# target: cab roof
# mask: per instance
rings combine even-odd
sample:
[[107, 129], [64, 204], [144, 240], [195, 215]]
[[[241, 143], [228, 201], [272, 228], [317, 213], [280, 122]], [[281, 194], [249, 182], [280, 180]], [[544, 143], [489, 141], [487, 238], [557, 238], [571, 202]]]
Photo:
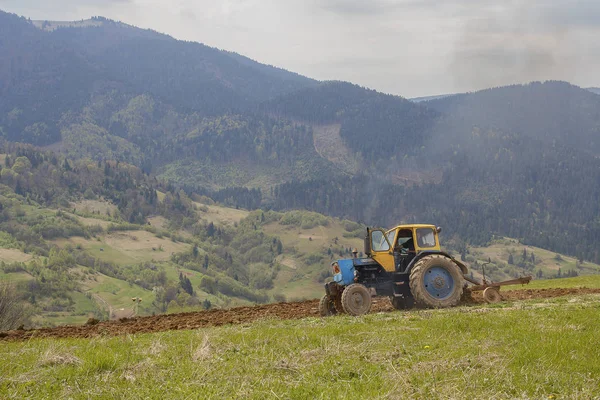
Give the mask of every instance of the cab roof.
[[429, 228], [436, 229], [436, 225], [426, 224], [402, 224], [404, 225], [399, 225], [390, 229], [389, 229], [385, 232], [389, 232], [394, 230], [403, 229], [408, 229]]

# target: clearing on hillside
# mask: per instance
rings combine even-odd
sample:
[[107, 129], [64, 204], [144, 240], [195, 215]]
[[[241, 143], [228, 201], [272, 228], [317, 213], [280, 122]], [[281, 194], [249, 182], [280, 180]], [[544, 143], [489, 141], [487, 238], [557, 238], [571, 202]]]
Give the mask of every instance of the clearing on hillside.
[[108, 201], [104, 200], [92, 200], [87, 199], [76, 202], [70, 204], [72, 209], [74, 208], [77, 212], [86, 213], [86, 214], [93, 213], [104, 215], [110, 214], [111, 215], [118, 209], [115, 205]]
[[84, 217], [76, 215], [71, 214], [69, 215], [73, 215], [76, 218], [85, 226], [94, 226], [98, 225], [105, 229], [113, 222], [111, 222], [101, 219]]
[[60, 247], [63, 247], [68, 244], [81, 247], [86, 250], [93, 256], [103, 260], [123, 265], [124, 264], [136, 263], [155, 260], [156, 261], [165, 261], [169, 259], [173, 253], [183, 252], [189, 249], [190, 245], [185, 243], [175, 242], [166, 238], [159, 238], [150, 232], [140, 230], [136, 231], [118, 231], [97, 238], [100, 240], [89, 240], [79, 237], [73, 237], [69, 239], [60, 239], [52, 241]]
[[0, 248], [0, 260], [6, 263], [21, 262], [27, 262], [33, 259], [33, 256], [25, 253], [20, 250], [16, 249], [4, 249]]
[[333, 163], [344, 172], [348, 174], [353, 174], [359, 171], [359, 166], [354, 155], [346, 145], [340, 134], [341, 124], [333, 124], [331, 125], [313, 126], [313, 141], [316, 152], [322, 157]]
[[199, 203], [195, 203], [199, 210], [198, 213], [199, 217], [206, 220], [207, 222], [211, 222], [216, 225], [227, 225], [232, 226], [248, 216], [250, 214], [249, 211], [213, 205], [207, 205]]

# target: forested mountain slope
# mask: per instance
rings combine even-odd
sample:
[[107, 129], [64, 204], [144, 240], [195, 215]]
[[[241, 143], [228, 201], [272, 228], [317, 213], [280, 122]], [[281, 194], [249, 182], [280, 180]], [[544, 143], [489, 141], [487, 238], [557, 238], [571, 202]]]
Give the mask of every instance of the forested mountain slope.
[[2, 36], [0, 44], [0, 132], [7, 140], [50, 146], [73, 158], [89, 157], [95, 160], [120, 160], [140, 166], [146, 171], [161, 172], [173, 181], [192, 186], [217, 187], [251, 185], [262, 186], [284, 182], [287, 177], [301, 179], [307, 174], [331, 169], [330, 163], [318, 156], [313, 147], [311, 128], [254, 112], [255, 104], [275, 96], [315, 84], [312, 80], [277, 68], [260, 64], [240, 55], [217, 50], [200, 44], [177, 41], [167, 36], [97, 17], [88, 23], [57, 27], [51, 23], [34, 23], [10, 14], [0, 13]]
[[198, 43], [179, 41], [165, 35], [97, 17], [101, 23], [98, 27], [57, 29], [50, 34], [50, 39], [62, 43], [86, 55], [91, 64], [98, 65], [106, 79], [129, 84], [136, 91], [151, 94], [161, 100], [184, 110], [191, 110], [210, 115], [246, 108], [257, 101], [264, 100], [311, 85], [315, 81], [290, 72], [261, 64], [237, 54], [226, 52]]
[[336, 181], [316, 179], [306, 182], [292, 182], [276, 187], [274, 207], [278, 209], [303, 208], [381, 225], [390, 225], [398, 221], [435, 223], [444, 227], [447, 231], [473, 243], [487, 243], [493, 234], [521, 238], [527, 243], [587, 259], [599, 261], [600, 257], [596, 244], [600, 238], [600, 185], [600, 160], [568, 147], [553, 147], [531, 139], [512, 136], [499, 137], [494, 131], [475, 131], [467, 149], [464, 145], [451, 148], [445, 158], [440, 181], [408, 185], [396, 185], [389, 181], [365, 176]]
[[[493, 89], [479, 94], [456, 96], [424, 103], [437, 105], [437, 112], [420, 105], [406, 104], [402, 99], [371, 92], [344, 83], [326, 83], [317, 88], [304, 89], [297, 97], [288, 96], [274, 106], [277, 112], [305, 119], [301, 111], [315, 107], [316, 122], [340, 121], [342, 135], [363, 160], [363, 173], [351, 179], [314, 179], [309, 182], [290, 182], [276, 188], [273, 206], [277, 208], [298, 207], [383, 225], [390, 225], [399, 220], [416, 222], [425, 221], [442, 224], [468, 241], [485, 244], [493, 233], [522, 238], [527, 242], [584, 258], [598, 260], [600, 256], [594, 243], [600, 240], [599, 202], [600, 160], [591, 152], [599, 138], [595, 123], [600, 106], [596, 95], [565, 83], [549, 82], [544, 84]], [[522, 104], [514, 117], [501, 105], [520, 104], [526, 93], [528, 105]], [[497, 105], [477, 98], [484, 95], [502, 104]], [[362, 132], [363, 136], [354, 137], [347, 132]], [[563, 102], [568, 109], [554, 111]], [[363, 113], [371, 104], [376, 105], [368, 114]], [[478, 110], [482, 114], [468, 114], [468, 110]], [[560, 99], [547, 97], [552, 94], [564, 96]], [[463, 104], [454, 98], [465, 98]], [[466, 103], [473, 108], [460, 108]], [[447, 102], [447, 108], [441, 107], [442, 102]]]
[[40, 29], [28, 20], [0, 11], [0, 125], [6, 138], [42, 145], [60, 141], [61, 119], [66, 115], [79, 114], [85, 105], [92, 103], [100, 96], [118, 100], [123, 104], [135, 96], [146, 94], [187, 113], [193, 112], [199, 115], [217, 115], [246, 109], [255, 102], [313, 84], [312, 80], [272, 67], [263, 65], [235, 54], [225, 52], [196, 43], [178, 41], [155, 32], [143, 30], [105, 19], [97, 18], [98, 24], [80, 27], [63, 27], [50, 31]]
[[440, 114], [433, 110], [414, 103], [401, 97], [384, 94], [345, 82], [326, 82], [314, 87], [307, 88], [262, 104], [260, 109], [264, 112], [295, 119], [312, 124], [320, 124], [341, 123], [340, 134], [350, 148], [360, 155], [369, 163], [374, 163], [380, 160], [387, 160], [392, 157], [408, 155], [423, 144]]
[[596, 94], [564, 82], [549, 81], [544, 83], [536, 82], [525, 85], [516, 85], [484, 90], [479, 92], [464, 94], [428, 101], [426, 105], [439, 111], [463, 119], [480, 126], [489, 127], [510, 134], [524, 135], [535, 139], [572, 146], [596, 155], [600, 154], [600, 97]]
[[[237, 55], [99, 18], [87, 23], [58, 27], [0, 12], [0, 132], [8, 140], [48, 146], [74, 160], [87, 159], [103, 164], [115, 160], [139, 167], [142, 172], [160, 176], [189, 192], [203, 193], [232, 206], [284, 210], [304, 208], [342, 217], [349, 217], [371, 225], [389, 225], [402, 221], [433, 222], [473, 243], [484, 243], [494, 234], [510, 236], [583, 258], [598, 260], [599, 189], [598, 131], [600, 96], [560, 81], [499, 88], [419, 103], [341, 82], [317, 82]], [[341, 149], [334, 156], [318, 153], [328, 145]]]

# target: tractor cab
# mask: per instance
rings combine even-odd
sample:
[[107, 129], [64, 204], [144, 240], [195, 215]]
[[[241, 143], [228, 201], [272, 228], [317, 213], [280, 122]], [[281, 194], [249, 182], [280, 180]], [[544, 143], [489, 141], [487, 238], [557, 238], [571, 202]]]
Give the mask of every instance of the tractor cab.
[[431, 251], [440, 252], [440, 245], [438, 235], [442, 228], [431, 225], [420, 225], [400, 225], [386, 231], [379, 229], [368, 229], [365, 241], [365, 254], [377, 262], [385, 271], [392, 272], [405, 272], [413, 259], [422, 252], [427, 251]]

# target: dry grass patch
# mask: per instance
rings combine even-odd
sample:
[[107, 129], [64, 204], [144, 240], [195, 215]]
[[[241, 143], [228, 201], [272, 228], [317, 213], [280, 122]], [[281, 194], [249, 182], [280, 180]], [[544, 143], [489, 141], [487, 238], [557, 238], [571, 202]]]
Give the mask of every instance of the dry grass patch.
[[213, 351], [208, 335], [204, 335], [201, 344], [191, 351], [191, 357], [194, 362], [199, 361], [203, 361], [208, 359], [212, 356]]
[[8, 263], [17, 262], [27, 262], [33, 259], [32, 255], [24, 253], [20, 250], [14, 249], [0, 249], [0, 260]]
[[195, 203], [199, 209], [198, 213], [199, 217], [217, 225], [227, 225], [232, 226], [248, 216], [250, 214], [248, 211], [212, 205], [206, 205], [198, 203]]
[[79, 212], [86, 213], [98, 213], [103, 215], [107, 215], [107, 212], [112, 215], [117, 208], [115, 205], [105, 200], [86, 200], [70, 203], [71, 208]]
[[316, 152], [322, 157], [332, 162], [344, 172], [352, 174], [358, 171], [359, 165], [354, 154], [346, 145], [340, 134], [341, 124], [334, 124], [330, 125], [313, 126], [313, 141]]
[[94, 256], [106, 261], [122, 264], [150, 261], [164, 261], [169, 259], [173, 253], [178, 253], [187, 251], [191, 245], [179, 242], [174, 242], [170, 239], [156, 237], [153, 233], [141, 230], [137, 231], [119, 231], [106, 235], [100, 237], [96, 240], [89, 240], [79, 237], [72, 237], [68, 239], [58, 239], [51, 242], [62, 248], [67, 245], [79, 246]]
[[100, 219], [83, 217], [79, 216], [75, 217], [85, 226], [93, 226], [98, 225], [105, 229], [110, 225], [111, 225], [111, 222], [104, 220]]
[[41, 356], [38, 364], [43, 367], [59, 365], [82, 365], [82, 360], [75, 356], [67, 352], [58, 345], [53, 344], [47, 349], [45, 353]]
[[155, 216], [147, 218], [150, 225], [160, 230], [166, 229], [168, 223], [167, 219], [161, 216]]
[[189, 249], [190, 245], [183, 243], [176, 243], [168, 239], [159, 238], [150, 232], [144, 231], [130, 231], [128, 232], [118, 232], [108, 235], [104, 238], [104, 242], [115, 250], [122, 252], [133, 258], [142, 260], [151, 259], [159, 261], [168, 260], [172, 253], [176, 253], [183, 252]]
[[275, 258], [277, 259], [275, 260], [284, 266], [289, 268], [295, 270], [298, 268], [297, 261], [294, 259], [290, 257], [284, 256], [286, 255], [282, 255]]
[[153, 341], [150, 346], [149, 351], [150, 354], [156, 356], [161, 354], [166, 348], [165, 344], [164, 344], [160, 338]]
[[135, 382], [138, 378], [138, 377], [146, 375], [150, 373], [155, 369], [155, 365], [153, 361], [147, 358], [125, 368], [121, 375], [121, 378], [129, 382]]

